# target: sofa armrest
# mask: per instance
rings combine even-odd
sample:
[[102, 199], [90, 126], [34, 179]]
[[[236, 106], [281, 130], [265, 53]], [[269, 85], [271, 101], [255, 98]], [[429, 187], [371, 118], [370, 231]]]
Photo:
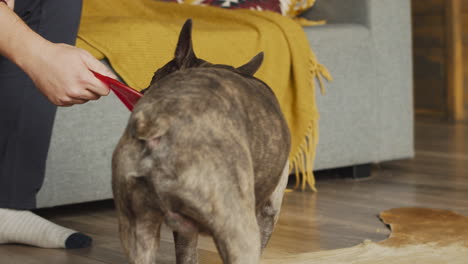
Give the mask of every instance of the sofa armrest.
[[411, 4], [410, 0], [367, 0], [369, 9], [369, 27], [375, 51], [376, 73], [378, 89], [380, 95], [379, 106], [379, 129], [380, 145], [379, 157], [387, 159], [398, 158], [402, 157], [393, 157], [393, 150], [411, 150], [409, 157], [413, 157], [413, 85], [411, 9]]
[[[373, 108], [369, 114], [374, 120], [372, 133], [377, 143], [373, 145], [374, 151], [371, 159], [376, 162], [387, 160], [406, 158], [414, 156], [413, 121], [413, 93], [411, 15], [411, 0], [318, 0], [315, 6], [302, 15], [310, 19], [323, 19], [327, 20], [328, 25], [324, 26], [306, 28], [311, 41], [312, 48], [316, 51], [319, 59], [328, 67], [335, 80], [330, 86], [341, 85], [336, 89], [350, 89], [349, 85], [344, 84], [340, 76], [347, 72], [347, 68], [340, 67], [350, 60], [361, 61], [366, 69], [372, 66], [366, 73], [358, 76], [359, 80], [352, 91], [367, 89], [367, 94], [372, 94]], [[354, 43], [362, 39], [365, 34], [359, 28], [368, 33], [368, 38], [364, 39], [360, 45], [369, 51], [370, 56], [366, 57], [357, 53], [350, 59], [342, 52], [348, 47], [353, 47]], [[323, 38], [334, 34], [340, 34], [342, 44], [331, 43], [340, 38]], [[356, 30], [339, 31], [339, 28], [352, 28]], [[319, 98], [318, 103], [325, 102], [329, 98]], [[337, 118], [323, 113], [324, 118]], [[324, 109], [330, 105], [322, 104], [321, 113]], [[360, 123], [366, 123], [366, 120], [352, 120]], [[333, 54], [341, 54], [339, 58], [335, 58]], [[327, 33], [325, 35], [319, 34], [321, 32]], [[325, 143], [325, 139], [318, 145]], [[332, 48], [340, 50], [327, 50]]]

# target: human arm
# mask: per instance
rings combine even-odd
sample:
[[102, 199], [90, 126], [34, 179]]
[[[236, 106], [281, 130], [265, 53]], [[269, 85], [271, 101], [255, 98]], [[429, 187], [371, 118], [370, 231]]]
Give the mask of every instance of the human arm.
[[35, 32], [30, 29], [9, 7], [13, 7], [13, 0], [7, 0], [9, 5], [0, 2], [0, 42], [0, 54], [6, 57], [16, 64], [28, 74], [42, 93], [53, 103], [60, 106], [69, 106], [75, 104], [85, 103], [89, 100], [94, 100], [109, 93], [109, 88], [93, 76], [90, 70], [92, 70], [111, 77], [116, 78], [106, 67], [87, 52], [81, 49], [65, 44], [55, 44], [43, 38]]

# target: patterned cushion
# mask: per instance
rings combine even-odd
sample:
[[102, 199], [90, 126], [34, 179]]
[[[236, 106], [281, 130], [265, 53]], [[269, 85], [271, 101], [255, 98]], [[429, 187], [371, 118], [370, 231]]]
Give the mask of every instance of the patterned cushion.
[[313, 6], [316, 1], [317, 0], [280, 0], [282, 3], [282, 7], [283, 5], [285, 6], [284, 11], [282, 9], [282, 14], [291, 17], [295, 17]]
[[304, 11], [310, 8], [314, 4], [316, 0], [161, 0], [163, 1], [197, 5], [206, 5], [215, 6], [223, 8], [236, 9], [240, 8], [257, 10], [262, 11], [270, 11], [282, 14], [283, 15], [291, 17], [295, 17]]

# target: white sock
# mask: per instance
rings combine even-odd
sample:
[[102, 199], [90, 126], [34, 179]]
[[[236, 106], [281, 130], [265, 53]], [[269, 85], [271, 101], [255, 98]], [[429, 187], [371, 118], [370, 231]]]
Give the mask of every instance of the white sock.
[[62, 227], [28, 211], [6, 209], [0, 208], [0, 244], [12, 243], [23, 244], [45, 248], [81, 248], [90, 246], [92, 241], [90, 237], [67, 228]]

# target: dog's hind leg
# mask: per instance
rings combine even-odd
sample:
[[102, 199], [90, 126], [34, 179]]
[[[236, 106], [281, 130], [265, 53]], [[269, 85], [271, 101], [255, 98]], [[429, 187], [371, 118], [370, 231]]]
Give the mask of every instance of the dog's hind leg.
[[143, 216], [130, 219], [123, 215], [119, 216], [119, 227], [121, 239], [125, 252], [127, 253], [130, 264], [155, 264], [156, 262], [157, 249], [159, 248], [160, 234], [160, 229], [163, 219], [159, 214], [148, 213]]
[[272, 194], [265, 204], [257, 209], [257, 219], [259, 226], [261, 238], [261, 245], [262, 251], [266, 246], [272, 234], [274, 228], [278, 219], [282, 202], [285, 190], [288, 182], [289, 162], [287, 162], [284, 168], [279, 182], [277, 186]]
[[176, 264], [198, 264], [198, 252], [197, 248], [198, 240], [198, 232], [188, 233], [183, 234], [178, 232], [173, 232], [174, 240], [175, 244], [176, 258]]
[[229, 208], [229, 214], [223, 217], [214, 216], [214, 226], [212, 229], [212, 234], [218, 250], [225, 264], [258, 264], [260, 260], [260, 234], [255, 212], [254, 205], [248, 206], [243, 206], [239, 205]]

